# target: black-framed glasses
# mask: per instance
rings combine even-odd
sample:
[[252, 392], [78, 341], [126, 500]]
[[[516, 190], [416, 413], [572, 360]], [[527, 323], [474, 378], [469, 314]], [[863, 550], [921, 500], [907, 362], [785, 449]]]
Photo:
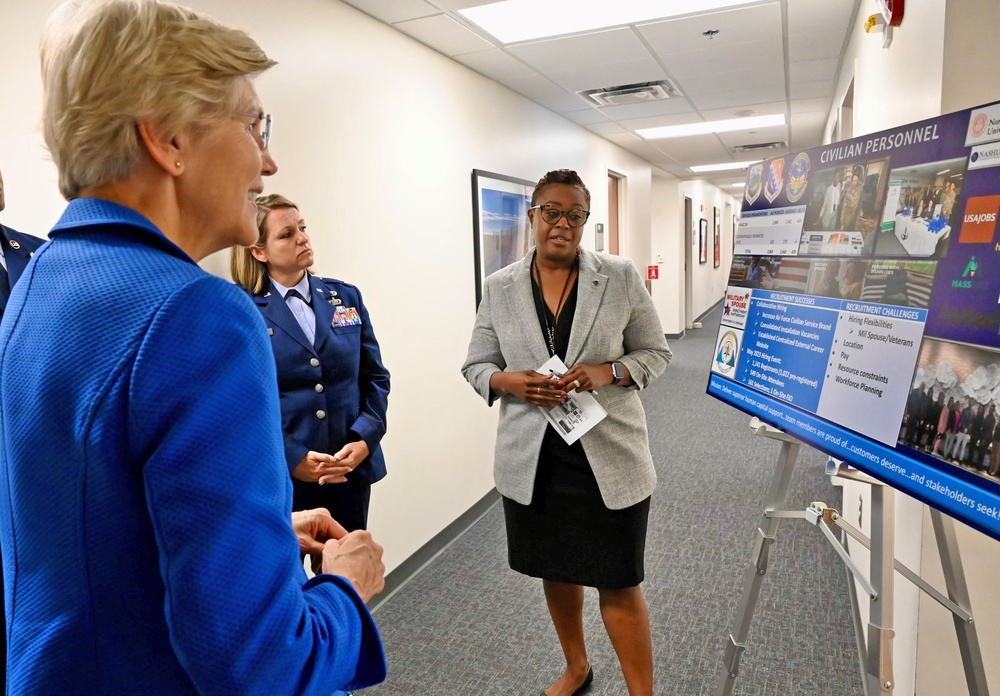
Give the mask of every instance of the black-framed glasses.
[[544, 221], [549, 224], [556, 224], [564, 215], [569, 226], [573, 228], [578, 228], [584, 225], [589, 218], [590, 214], [589, 210], [576, 209], [568, 211], [564, 211], [547, 204], [534, 206], [530, 209], [538, 211]]
[[255, 119], [252, 125], [251, 123], [250, 131], [260, 147], [265, 151], [268, 147], [272, 132], [272, 115], [263, 113], [237, 112], [236, 115]]

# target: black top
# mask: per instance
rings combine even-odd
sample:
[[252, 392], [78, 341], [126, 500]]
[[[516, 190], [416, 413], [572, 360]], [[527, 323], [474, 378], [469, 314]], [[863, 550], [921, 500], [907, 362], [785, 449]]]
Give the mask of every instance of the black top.
[[532, 290], [536, 308], [537, 317], [546, 347], [548, 351], [548, 338], [546, 334], [546, 326], [555, 326], [554, 342], [556, 354], [564, 361], [567, 352], [577, 300], [579, 273], [574, 281], [560, 313], [560, 319], [557, 324], [553, 314], [544, 301], [542, 293], [532, 272]]

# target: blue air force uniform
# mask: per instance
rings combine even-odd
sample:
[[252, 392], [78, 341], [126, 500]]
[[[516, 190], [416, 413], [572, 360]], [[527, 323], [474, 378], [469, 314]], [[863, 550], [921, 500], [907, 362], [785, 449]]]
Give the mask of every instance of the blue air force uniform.
[[0, 317], [2, 317], [12, 288], [17, 282], [24, 271], [35, 250], [45, 242], [45, 240], [25, 234], [4, 226], [0, 224], [0, 240], [6, 271], [0, 265]]
[[277, 367], [286, 460], [290, 473], [310, 450], [333, 455], [349, 442], [364, 440], [369, 450], [369, 457], [347, 475], [347, 482], [321, 485], [292, 478], [295, 510], [325, 507], [349, 531], [366, 527], [370, 486], [387, 474], [380, 442], [386, 431], [386, 415], [390, 376], [382, 362], [379, 346], [358, 288], [342, 281], [308, 275], [308, 302], [315, 316], [314, 339], [310, 339], [293, 314], [282, 293], [268, 280], [264, 289], [254, 300], [266, 323]]

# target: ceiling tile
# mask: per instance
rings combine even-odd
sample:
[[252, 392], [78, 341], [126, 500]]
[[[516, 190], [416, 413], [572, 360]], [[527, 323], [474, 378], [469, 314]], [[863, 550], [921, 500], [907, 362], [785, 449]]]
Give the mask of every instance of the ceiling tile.
[[575, 92], [584, 90], [662, 80], [667, 78], [666, 74], [654, 59], [650, 58], [641, 61], [610, 63], [599, 66], [575, 69], [563, 72], [545, 73], [551, 80], [571, 91]]
[[774, 102], [750, 104], [744, 104], [737, 108], [727, 108], [701, 111], [701, 114], [705, 120], [719, 120], [730, 119], [739, 117], [736, 111], [751, 110], [757, 113], [752, 115], [764, 115], [785, 113], [786, 105], [784, 101], [774, 101]]
[[[736, 161], [731, 153], [720, 143], [715, 135], [706, 135], [682, 138], [678, 138], [649, 141], [656, 148], [688, 167], [697, 164], [711, 164], [721, 162]], [[691, 172], [686, 173], [690, 176]]]
[[790, 62], [827, 58], [839, 58], [847, 35], [846, 31], [820, 31], [801, 34], [789, 34], [788, 41], [789, 58]]
[[735, 90], [727, 92], [718, 92], [688, 97], [693, 105], [700, 111], [728, 108], [738, 109], [746, 108], [750, 105], [765, 102], [777, 102], [785, 99], [785, 87], [772, 86], [766, 89], [759, 88]]
[[421, 0], [343, 0], [348, 4], [388, 24], [440, 14], [439, 9]]
[[503, 80], [526, 75], [535, 74], [535, 70], [498, 48], [493, 48], [486, 51], [456, 55], [453, 59], [494, 80]]
[[779, 141], [788, 142], [789, 138], [789, 127], [786, 125], [755, 129], [751, 129], [747, 131], [737, 131], [718, 134], [719, 138], [727, 148], [743, 145], [766, 143]]
[[606, 116], [597, 108], [588, 108], [578, 111], [562, 112], [562, 116], [579, 125], [583, 125], [588, 126], [592, 124], [612, 124], [611, 120]]
[[648, 60], [650, 56], [645, 47], [630, 29], [614, 30], [541, 41], [506, 47], [509, 52], [541, 71], [557, 73], [591, 67], [597, 68], [609, 63], [618, 63]]
[[687, 124], [694, 122], [700, 122], [702, 119], [697, 116], [694, 112], [687, 112], [685, 113], [623, 120], [619, 120], [618, 123], [629, 130], [635, 131], [640, 129]]
[[790, 85], [790, 97], [794, 100], [824, 98], [832, 99], [835, 89], [835, 83], [832, 79], [831, 80], [818, 81], [794, 83]]
[[[678, 80], [678, 86], [688, 97], [695, 101], [699, 95], [735, 92], [750, 86], [762, 94], [779, 94], [784, 97], [785, 86], [783, 70], [762, 74], [755, 70], [739, 70], [727, 72], [707, 72], [696, 79], [690, 79]], [[759, 97], [756, 101], [762, 101]]]
[[[723, 47], [761, 42], [777, 42], [780, 48], [782, 32], [782, 21], [779, 3], [774, 3], [727, 10], [705, 14], [661, 21], [639, 26], [637, 30], [646, 40], [654, 52], [662, 56]], [[718, 34], [710, 39], [704, 36], [703, 32], [710, 29], [719, 30]]]
[[824, 97], [805, 99], [797, 99], [791, 101], [791, 110], [792, 114], [808, 112], [815, 112], [820, 111], [828, 114], [832, 104], [832, 94], [831, 97]]
[[742, 69], [753, 69], [763, 73], [776, 70], [783, 70], [784, 58], [781, 45], [771, 42], [759, 42], [751, 44], [720, 46], [716, 48], [659, 56], [671, 74], [679, 78], [695, 77], [707, 71], [724, 71]]
[[788, 29], [790, 34], [797, 34], [834, 28], [847, 31], [857, 0], [843, 0], [824, 2], [817, 2], [813, 0], [787, 0], [788, 18]]
[[450, 56], [486, 50], [495, 46], [458, 22], [446, 15], [440, 15], [396, 23], [393, 26], [441, 53]]
[[588, 130], [600, 135], [605, 136], [613, 134], [618, 134], [627, 133], [628, 131], [619, 124], [612, 122], [603, 122], [599, 123], [592, 123], [585, 126]]
[[823, 59], [789, 62], [789, 77], [791, 83], [836, 79], [840, 57]]
[[587, 102], [577, 95], [571, 94], [541, 75], [531, 75], [500, 80], [502, 84], [538, 103], [558, 113], [579, 111], [588, 106]]
[[[502, 0], [428, 0], [434, 5], [442, 10], [451, 11], [455, 11], [468, 8], [500, 2]], [[394, 2], [397, 0], [388, 0]]]
[[679, 97], [652, 102], [608, 107], [600, 109], [603, 113], [614, 120], [619, 121], [636, 118], [659, 116], [667, 116], [675, 114], [689, 114], [694, 113], [691, 104], [685, 99]]

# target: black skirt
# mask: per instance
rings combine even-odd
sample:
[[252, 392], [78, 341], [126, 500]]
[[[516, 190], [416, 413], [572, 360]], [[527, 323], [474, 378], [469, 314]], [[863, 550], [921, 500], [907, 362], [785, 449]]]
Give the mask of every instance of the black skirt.
[[610, 510], [604, 504], [596, 480], [580, 442], [568, 446], [550, 426], [543, 439], [531, 505], [524, 505], [503, 497], [510, 568], [528, 576], [604, 589], [623, 589], [639, 585], [644, 580], [644, 555], [650, 498], [622, 510]]

